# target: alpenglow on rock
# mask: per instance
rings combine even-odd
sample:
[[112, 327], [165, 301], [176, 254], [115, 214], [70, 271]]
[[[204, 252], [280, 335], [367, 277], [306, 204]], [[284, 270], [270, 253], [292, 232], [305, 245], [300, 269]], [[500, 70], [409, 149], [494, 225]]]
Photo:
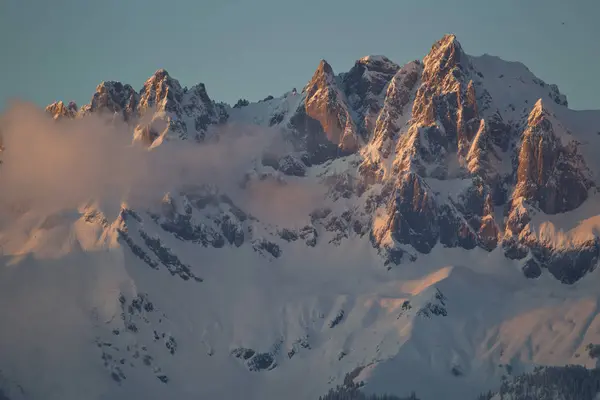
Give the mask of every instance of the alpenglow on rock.
[[56, 118], [66, 117], [73, 118], [77, 117], [81, 118], [91, 113], [101, 114], [106, 113], [111, 119], [117, 116], [123, 121], [131, 125], [136, 131], [134, 136], [150, 146], [159, 137], [183, 139], [192, 139], [198, 141], [203, 141], [212, 125], [225, 123], [229, 117], [225, 105], [216, 103], [210, 99], [203, 84], [197, 84], [190, 89], [182, 88], [178, 81], [170, 76], [166, 69], [159, 69], [145, 82], [142, 89], [138, 93], [130, 85], [115, 81], [106, 81], [98, 85], [90, 103], [81, 107], [80, 111], [76, 113], [71, 112], [65, 108], [62, 102], [54, 103], [45, 109]]
[[[597, 269], [600, 252], [600, 199], [597, 188], [600, 111], [573, 111], [556, 86], [543, 82], [523, 65], [488, 55], [469, 56], [454, 35], [445, 35], [422, 58], [400, 65], [380, 54], [360, 58], [344, 73], [321, 60], [307, 85], [290, 81], [285, 93], [272, 95], [266, 90], [253, 101], [243, 92], [234, 106], [214, 101], [203, 83], [186, 88], [164, 69], [157, 70], [138, 89], [109, 79], [98, 86], [89, 103], [78, 109], [60, 102], [48, 106], [48, 124], [59, 128], [94, 118], [144, 144], [151, 155], [168, 155], [167, 167], [191, 156], [196, 168], [185, 168], [185, 184], [173, 179], [159, 189], [136, 197], [136, 188], [151, 186], [165, 169], [154, 169], [116, 199], [92, 198], [76, 206], [44, 202], [42, 208], [10, 204], [2, 215], [0, 243], [4, 268], [0, 268], [0, 317], [5, 321], [0, 332], [0, 393], [12, 399], [35, 398], [80, 399], [83, 382], [89, 399], [172, 398], [315, 399], [341, 384], [331, 395], [367, 396], [383, 392], [424, 400], [477, 398], [478, 393], [528, 395], [583, 393], [591, 400], [597, 390], [579, 369], [566, 382], [561, 372], [526, 373], [538, 365], [596, 365], [599, 347]], [[9, 139], [3, 148], [0, 174], [14, 160]], [[538, 385], [549, 377], [557, 377], [552, 393]]]
[[[300, 95], [271, 96], [243, 107], [231, 107], [211, 100], [203, 83], [185, 89], [163, 69], [156, 71], [138, 92], [118, 82], [108, 81], [99, 85], [91, 103], [75, 114], [61, 103], [48, 106], [47, 111], [56, 117], [74, 118], [105, 110], [119, 115], [135, 129], [134, 137], [148, 145], [160, 144], [159, 138], [204, 141], [212, 128], [228, 124], [256, 124], [277, 129], [292, 148], [288, 153], [275, 154], [267, 149], [261, 160], [264, 171], [254, 171], [246, 175], [283, 182], [281, 176], [310, 179], [310, 169], [338, 159], [351, 159], [345, 194], [333, 197], [350, 199], [358, 209], [353, 225], [362, 227], [344, 234], [340, 238], [368, 230], [371, 241], [389, 264], [391, 253], [395, 262], [427, 253], [437, 246], [493, 251], [500, 246], [509, 259], [528, 261], [530, 246], [540, 246], [532, 213], [552, 215], [576, 210], [585, 202], [595, 185], [595, 174], [584, 157], [573, 120], [577, 115], [566, 108], [568, 102], [555, 85], [548, 85], [519, 63], [508, 63], [488, 55], [473, 57], [466, 54], [455, 35], [446, 35], [433, 45], [424, 59], [399, 66], [384, 56], [361, 57], [348, 72], [336, 75], [330, 64], [323, 59]], [[578, 261], [576, 270], [590, 271], [596, 261], [593, 255], [588, 261]], [[548, 262], [531, 255], [540, 266], [547, 266]], [[591, 241], [577, 247], [588, 252]], [[560, 249], [544, 244], [551, 253]]]

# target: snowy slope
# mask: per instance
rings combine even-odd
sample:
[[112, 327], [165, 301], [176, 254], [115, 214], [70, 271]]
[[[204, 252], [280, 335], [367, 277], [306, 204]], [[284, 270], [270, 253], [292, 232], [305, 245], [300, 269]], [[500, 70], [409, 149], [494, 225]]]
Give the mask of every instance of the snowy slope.
[[[6, 150], [32, 161], [18, 164], [11, 156], [1, 168], [0, 247], [0, 389], [11, 399], [199, 399], [316, 399], [356, 370], [366, 392], [406, 395], [415, 390], [419, 399], [474, 399], [481, 392], [498, 389], [504, 377], [530, 371], [537, 365], [596, 365], [585, 346], [600, 343], [598, 309], [600, 208], [596, 185], [600, 167], [594, 150], [600, 147], [600, 111], [571, 111], [559, 89], [536, 78], [524, 65], [490, 56], [468, 57], [450, 34], [435, 44], [425, 59], [400, 67], [381, 55], [359, 59], [351, 72], [335, 76], [324, 60], [306, 89], [237, 108], [213, 102], [202, 84], [186, 89], [161, 69], [149, 79], [139, 94], [127, 85], [108, 81], [99, 86], [90, 104], [76, 113], [57, 102], [46, 109], [55, 119], [8, 118]], [[73, 150], [59, 128], [72, 126], [73, 134], [90, 131], [88, 123], [97, 130], [126, 130], [148, 146], [148, 158], [116, 146], [100, 147], [101, 138]], [[39, 146], [61, 145], [62, 170], [40, 162], [45, 153], [30, 153], [18, 139], [23, 131], [49, 132]], [[352, 152], [326, 140], [340, 128], [361, 146]], [[42, 179], [51, 182], [42, 194], [25, 189]], [[94, 188], [89, 202], [74, 185]], [[106, 110], [112, 119], [92, 121]]]
[[[204, 249], [199, 245], [177, 243], [175, 238], [160, 237], [204, 282], [185, 281], [161, 268], [154, 271], [123, 247], [115, 247], [113, 228], [105, 230], [71, 216], [60, 221], [50, 232], [35, 231], [36, 253], [23, 257], [6, 257], [2, 275], [2, 304], [19, 304], [2, 308], [3, 374], [25, 388], [26, 398], [129, 398], [191, 398], [206, 397], [288, 398], [291, 384], [296, 398], [315, 398], [357, 366], [366, 366], [367, 390], [407, 393], [414, 389], [422, 397], [473, 398], [477, 393], [496, 386], [509, 364], [516, 374], [536, 364], [559, 365], [571, 362], [594, 366], [583, 347], [598, 342], [597, 293], [598, 276], [596, 272], [574, 287], [565, 286], [546, 276], [534, 283], [525, 279], [515, 264], [507, 263], [500, 252], [438, 250], [405, 268], [385, 271], [368, 243], [356, 239], [339, 247], [332, 246], [310, 249], [302, 244], [287, 246], [281, 258], [269, 261], [247, 247], [224, 251]], [[269, 371], [253, 372], [229, 353], [238, 346], [266, 353], [279, 345], [281, 349], [273, 357], [278, 366]], [[153, 309], [126, 313], [126, 321], [121, 320], [121, 294], [127, 304], [146, 293]], [[442, 307], [448, 315], [418, 315], [433, 304]], [[177, 348], [173, 355], [166, 346], [169, 337], [175, 338]], [[110, 378], [114, 371], [125, 376], [118, 384]], [[150, 235], [158, 232], [151, 223], [143, 225]], [[339, 324], [329, 328], [341, 311], [345, 312]], [[165, 385], [156, 377], [166, 375], [170, 381]], [[443, 294], [445, 306], [436, 297], [438, 289]], [[61, 247], [63, 255], [45, 252]], [[134, 333], [126, 327], [132, 322], [138, 327]], [[452, 369], [460, 370], [463, 376], [453, 376]], [[15, 228], [9, 235], [16, 238], [20, 231]], [[5, 252], [19, 252], [6, 245]], [[407, 300], [411, 309], [402, 309]]]

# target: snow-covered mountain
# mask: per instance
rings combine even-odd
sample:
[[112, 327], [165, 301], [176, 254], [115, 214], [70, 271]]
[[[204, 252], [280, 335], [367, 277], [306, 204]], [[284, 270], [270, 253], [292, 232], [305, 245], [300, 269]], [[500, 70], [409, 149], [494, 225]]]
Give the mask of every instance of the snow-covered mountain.
[[[141, 161], [118, 163], [109, 155], [100, 159], [116, 165], [109, 177], [120, 175], [118, 166], [143, 169], [150, 177], [170, 182], [143, 202], [131, 195], [141, 183], [133, 180], [131, 193], [103, 191], [78, 207], [3, 206], [0, 234], [2, 261], [0, 272], [0, 387], [9, 399], [196, 399], [200, 398], [315, 399], [343, 381], [347, 373], [364, 382], [363, 392], [407, 395], [414, 391], [420, 399], [475, 399], [479, 393], [499, 390], [503, 379], [546, 365], [578, 364], [593, 368], [596, 362], [589, 345], [600, 344], [598, 277], [600, 199], [596, 189], [600, 170], [600, 111], [572, 111], [556, 86], [543, 82], [523, 65], [487, 55], [467, 56], [454, 35], [445, 35], [423, 59], [399, 66], [383, 55], [362, 57], [348, 72], [339, 74], [323, 59], [305, 88], [253, 103], [240, 102], [234, 107], [211, 100], [203, 83], [187, 89], [161, 68], [137, 92], [129, 85], [112, 81], [100, 83], [90, 103], [80, 108], [58, 102], [47, 107], [46, 126], [86, 126], [89, 120], [128, 136], [149, 155], [169, 154], [159, 168], [149, 169]], [[6, 125], [2, 169], [11, 169], [11, 148], [20, 119]], [[230, 150], [237, 133], [260, 132], [259, 148], [247, 141]], [[163, 171], [175, 167], [185, 168], [185, 180]], [[5, 179], [3, 192], [18, 193], [18, 188]], [[44, 168], [30, 168], [23, 174], [43, 174]]]

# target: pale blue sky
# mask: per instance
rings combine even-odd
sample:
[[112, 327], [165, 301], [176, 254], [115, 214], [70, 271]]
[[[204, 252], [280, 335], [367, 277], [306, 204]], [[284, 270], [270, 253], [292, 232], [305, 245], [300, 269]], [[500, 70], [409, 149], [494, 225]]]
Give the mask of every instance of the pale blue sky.
[[600, 0], [239, 0], [0, 0], [0, 110], [14, 97], [45, 105], [57, 99], [74, 100], [81, 104], [89, 102], [96, 85], [103, 80], [120, 80], [139, 89], [146, 78], [162, 66], [184, 86], [204, 82], [211, 98], [232, 103], [242, 96], [255, 101], [270, 94], [277, 95], [306, 83], [322, 58], [328, 60], [336, 72], [348, 70], [356, 59], [369, 54], [383, 54], [400, 63], [423, 57], [434, 41], [446, 33], [455, 33], [467, 53], [477, 55], [487, 52], [505, 59], [522, 61], [538, 76], [549, 83], [556, 83], [567, 96], [572, 107], [580, 109], [600, 108]]

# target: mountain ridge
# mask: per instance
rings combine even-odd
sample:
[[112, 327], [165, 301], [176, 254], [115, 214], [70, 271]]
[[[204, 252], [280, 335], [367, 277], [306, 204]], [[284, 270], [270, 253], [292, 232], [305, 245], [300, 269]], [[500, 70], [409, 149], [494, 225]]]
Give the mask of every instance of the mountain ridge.
[[[121, 203], [118, 212], [97, 202], [50, 216], [29, 209], [0, 231], [5, 264], [21, 266], [13, 270], [3, 269], [5, 305], [16, 298], [30, 305], [18, 274], [43, 293], [50, 290], [41, 278], [52, 279], [44, 264], [79, 277], [94, 296], [68, 286], [60, 298], [61, 305], [73, 310], [72, 299], [81, 299], [86, 308], [64, 318], [75, 326], [72, 331], [43, 317], [31, 323], [41, 328], [48, 323], [53, 338], [75, 337], [79, 355], [49, 377], [61, 383], [55, 397], [76, 398], [78, 387], [69, 387], [67, 375], [83, 367], [93, 398], [138, 396], [192, 398], [199, 396], [276, 398], [290, 394], [285, 379], [295, 379], [298, 398], [316, 398], [357, 367], [368, 391], [416, 395], [426, 400], [449, 393], [450, 398], [468, 398], [498, 386], [509, 365], [519, 374], [537, 365], [595, 364], [595, 360], [580, 356], [588, 343], [600, 343], [597, 333], [597, 265], [600, 249], [596, 184], [600, 166], [592, 150], [600, 145], [600, 112], [574, 112], [556, 86], [544, 83], [522, 65], [487, 56], [467, 56], [455, 35], [447, 35], [434, 44], [424, 59], [399, 66], [383, 56], [362, 57], [348, 72], [337, 74], [324, 59], [302, 91], [235, 107], [212, 101], [202, 83], [186, 89], [161, 68], [139, 90], [112, 80], [99, 84], [91, 102], [77, 110], [59, 101], [45, 108], [56, 124], [84, 121], [91, 115], [121, 129], [150, 153], [211, 148], [228, 140], [231, 131], [253, 128], [272, 132], [277, 142], [249, 156], [243, 174], [223, 183], [187, 182], [160, 196], [160, 204], [149, 207]], [[50, 386], [35, 382], [44, 372], [29, 372], [12, 351], [0, 368], [36, 396]], [[5, 347], [28, 322], [1, 306], [0, 313], [13, 324], [0, 341]], [[224, 387], [218, 376], [236, 377], [244, 390]], [[308, 389], [298, 379], [302, 370], [314, 385]], [[28, 336], [28, 340], [47, 350], [49, 343]], [[279, 205], [290, 221], [274, 215]], [[252, 151], [246, 141], [237, 155]], [[58, 254], [58, 261], [47, 261], [47, 254]], [[77, 269], [84, 263], [89, 263], [90, 271]]]

